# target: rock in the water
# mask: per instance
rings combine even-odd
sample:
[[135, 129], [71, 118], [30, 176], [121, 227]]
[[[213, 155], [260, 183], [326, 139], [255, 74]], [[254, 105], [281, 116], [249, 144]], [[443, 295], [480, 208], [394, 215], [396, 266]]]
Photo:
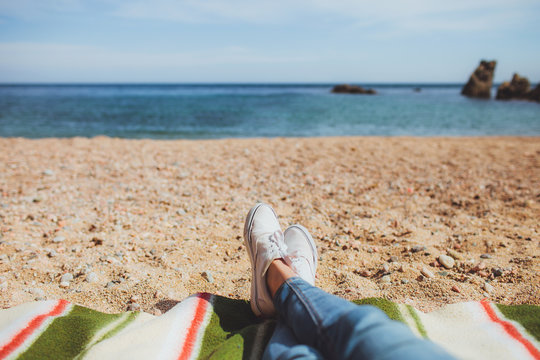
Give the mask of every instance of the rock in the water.
[[534, 89], [529, 92], [528, 96], [530, 101], [540, 102], [540, 82]]
[[333, 93], [357, 94], [365, 94], [372, 95], [377, 93], [374, 89], [365, 89], [362, 87], [355, 85], [344, 84], [340, 84], [333, 87], [334, 88], [330, 91]]
[[496, 98], [498, 100], [510, 100], [514, 99], [523, 100], [528, 100], [530, 87], [530, 81], [525, 77], [520, 77], [516, 72], [512, 78], [511, 82], [503, 82], [498, 88]]
[[440, 255], [438, 258], [438, 262], [443, 266], [448, 269], [450, 269], [454, 267], [455, 261], [452, 257], [445, 255]]
[[496, 65], [496, 61], [488, 61], [482, 60], [479, 66], [475, 69], [474, 73], [470, 76], [469, 80], [462, 90], [461, 94], [468, 97], [481, 98], [489, 99], [491, 96], [491, 90], [493, 79], [494, 72]]

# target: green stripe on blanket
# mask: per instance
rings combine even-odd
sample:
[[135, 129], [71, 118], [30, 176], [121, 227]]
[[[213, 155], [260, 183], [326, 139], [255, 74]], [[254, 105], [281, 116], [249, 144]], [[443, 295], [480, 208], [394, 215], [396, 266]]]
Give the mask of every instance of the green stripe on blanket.
[[[83, 307], [74, 305], [57, 317], [47, 317], [59, 302], [54, 301], [29, 303], [8, 309], [0, 310], [0, 358], [37, 359], [185, 359], [259, 359], [275, 328], [275, 321], [258, 319], [252, 313], [248, 302], [207, 294], [199, 294], [185, 299], [160, 317], [142, 313], [105, 314]], [[355, 301], [359, 306], [369, 304], [382, 309], [390, 318], [406, 323], [418, 336], [427, 337], [440, 345], [459, 358], [518, 359], [540, 359], [538, 338], [540, 327], [540, 307], [532, 305], [505, 306], [484, 302], [470, 302], [448, 305], [430, 313], [423, 313], [408, 305], [400, 305], [384, 299], [369, 298]]]
[[521, 324], [527, 331], [529, 333], [535, 337], [537, 341], [540, 341], [540, 313], [537, 306], [531, 305], [513, 305], [511, 306], [499, 304], [497, 306], [499, 310], [507, 319], [515, 321]]

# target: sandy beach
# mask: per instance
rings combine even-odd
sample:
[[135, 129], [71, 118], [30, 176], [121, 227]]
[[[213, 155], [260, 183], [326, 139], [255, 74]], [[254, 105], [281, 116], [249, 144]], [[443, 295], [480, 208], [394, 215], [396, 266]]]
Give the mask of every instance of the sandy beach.
[[312, 233], [319, 248], [320, 258], [317, 284], [326, 291], [348, 299], [383, 297], [431, 311], [444, 304], [485, 298], [502, 304], [540, 303], [540, 139], [503, 137], [465, 138], [382, 138], [376, 137], [243, 139], [195, 141], [124, 140], [100, 137], [63, 139], [0, 139], [0, 307], [5, 308], [37, 299], [62, 298], [100, 311], [117, 312], [133, 309], [158, 314], [192, 293], [204, 291], [234, 298], [249, 299], [250, 263], [241, 238], [245, 215], [257, 200], [273, 205], [284, 228], [296, 222], [305, 225]]

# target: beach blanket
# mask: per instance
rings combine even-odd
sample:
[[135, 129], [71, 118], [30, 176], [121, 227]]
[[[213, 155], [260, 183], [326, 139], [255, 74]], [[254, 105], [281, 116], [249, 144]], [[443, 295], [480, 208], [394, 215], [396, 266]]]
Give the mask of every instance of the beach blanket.
[[[128, 312], [117, 314], [106, 314], [62, 300], [55, 300], [27, 303], [12, 308], [0, 310], [0, 359], [221, 359], [260, 358], [275, 326], [275, 321], [258, 319], [252, 314], [248, 301], [231, 299], [206, 293], [199, 293], [185, 299], [160, 316], [156, 316], [141, 312]], [[423, 313], [408, 305], [398, 304], [382, 299], [371, 298], [355, 301], [359, 304], [369, 304], [379, 307], [393, 319], [405, 322], [417, 336], [427, 338], [439, 344], [459, 359], [540, 359], [540, 307], [529, 305], [504, 306], [485, 301], [453, 304], [429, 313]]]

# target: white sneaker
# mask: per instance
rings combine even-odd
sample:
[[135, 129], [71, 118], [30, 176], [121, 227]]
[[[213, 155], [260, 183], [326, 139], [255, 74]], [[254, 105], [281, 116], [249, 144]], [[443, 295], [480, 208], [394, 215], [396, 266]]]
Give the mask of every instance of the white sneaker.
[[272, 299], [266, 283], [265, 275], [272, 261], [279, 258], [285, 258], [286, 254], [286, 246], [284, 242], [284, 237], [282, 232], [276, 215], [272, 208], [268, 205], [263, 203], [258, 203], [251, 209], [246, 218], [244, 229], [244, 241], [249, 254], [252, 268], [251, 297], [250, 302], [251, 308], [255, 315], [259, 316], [263, 315], [269, 317], [275, 315], [275, 310]]
[[297, 274], [304, 280], [314, 286], [315, 280], [318, 257], [316, 246], [312, 237], [306, 228], [301, 225], [295, 224], [286, 229], [284, 233], [284, 240], [288, 250], [288, 261], [286, 261]]

